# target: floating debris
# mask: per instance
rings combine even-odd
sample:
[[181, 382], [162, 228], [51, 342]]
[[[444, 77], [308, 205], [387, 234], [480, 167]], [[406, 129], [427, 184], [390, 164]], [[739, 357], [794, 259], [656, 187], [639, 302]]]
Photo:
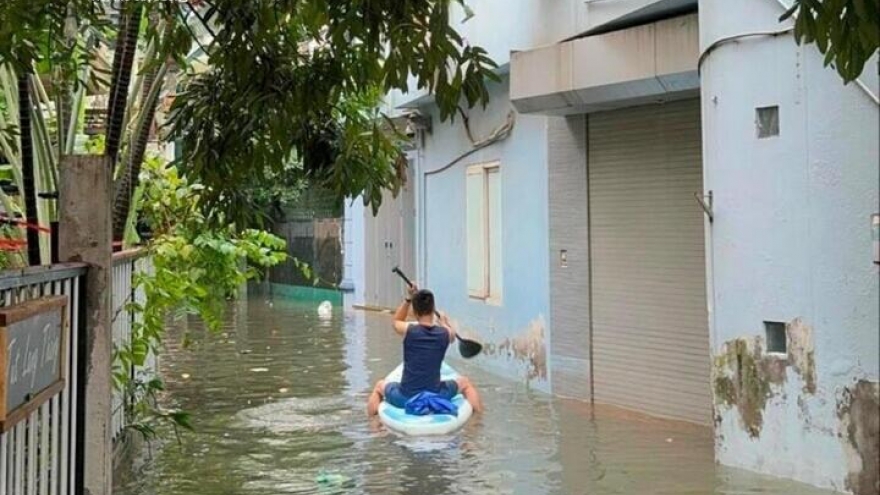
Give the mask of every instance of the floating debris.
[[330, 301], [324, 300], [318, 307], [318, 315], [320, 319], [330, 319], [332, 316], [332, 311], [333, 307]]
[[317, 484], [325, 488], [354, 488], [354, 480], [350, 477], [339, 473], [329, 472], [320, 472], [315, 480]]
[[186, 380], [190, 378], [192, 376], [188, 373], [182, 373], [181, 376], [181, 378]]
[[256, 373], [260, 373], [267, 372], [270, 370], [267, 368], [261, 367], [257, 367], [255, 368], [251, 368], [250, 371]]

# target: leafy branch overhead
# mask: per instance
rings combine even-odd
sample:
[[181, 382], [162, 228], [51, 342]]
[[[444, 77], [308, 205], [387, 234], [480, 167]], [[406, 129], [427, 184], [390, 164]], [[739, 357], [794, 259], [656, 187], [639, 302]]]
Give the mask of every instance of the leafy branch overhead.
[[85, 25], [97, 28], [108, 25], [101, 2], [93, 0], [4, 0], [0, 5], [0, 63], [10, 63], [16, 71], [32, 71], [34, 64], [43, 62], [54, 68], [63, 68], [72, 70], [88, 55], [83, 49], [84, 39], [78, 36]]
[[[130, 102], [150, 90], [130, 84], [132, 71], [140, 78], [167, 69], [169, 78], [177, 78], [177, 93], [163, 137], [180, 144], [177, 164], [184, 174], [205, 185], [204, 209], [221, 208], [240, 229], [256, 216], [252, 194], [241, 191], [240, 185], [266, 184], [281, 173], [291, 184], [303, 181], [333, 190], [339, 198], [361, 196], [376, 209], [386, 188], [396, 192], [404, 177], [403, 137], [389, 132], [378, 109], [382, 95], [392, 90], [406, 91], [414, 86], [434, 96], [442, 119], [452, 119], [462, 101], [468, 106], [488, 103], [487, 81], [496, 80], [495, 65], [482, 48], [469, 45], [449, 22], [451, 10], [462, 10], [467, 18], [474, 13], [460, 0], [164, 0], [138, 2], [82, 0], [3, 0], [0, 4], [0, 62], [24, 73], [46, 66], [58, 74], [60, 108], [66, 111], [67, 93], [73, 93], [91, 59], [90, 41], [114, 49], [105, 153], [120, 160], [110, 161], [121, 172], [115, 209], [117, 238], [129, 207], [126, 195], [137, 189], [137, 175], [143, 141], [152, 120], [149, 115], [132, 116], [141, 106]], [[59, 154], [70, 154], [74, 139], [67, 139]], [[136, 57], [145, 53], [145, 64], [137, 64]], [[143, 125], [131, 126], [134, 118]]]
[[851, 82], [861, 75], [868, 61], [880, 48], [880, 0], [795, 0], [792, 6], [779, 20], [785, 20], [794, 16], [794, 34], [798, 43], [815, 43], [820, 52], [825, 55], [825, 64], [834, 66], [845, 82]]
[[471, 106], [488, 103], [487, 80], [498, 79], [492, 71], [496, 66], [481, 48], [469, 45], [448, 22], [454, 0], [401, 1], [397, 0], [348, 1], [336, 0], [214, 0], [202, 2], [197, 16], [212, 34], [204, 43], [209, 68], [191, 76], [172, 107], [171, 136], [183, 144], [180, 163], [186, 174], [193, 174], [216, 195], [205, 199], [207, 205], [227, 204], [226, 211], [235, 211], [236, 187], [254, 177], [262, 178], [267, 171], [280, 171], [290, 160], [300, 163], [303, 177], [331, 188], [341, 197], [361, 195], [376, 208], [381, 201], [381, 189], [394, 189], [399, 183], [400, 137], [383, 133], [381, 116], [375, 111], [380, 95], [394, 89], [406, 91], [412, 76], [420, 89], [434, 93], [442, 119], [452, 119], [462, 98]]

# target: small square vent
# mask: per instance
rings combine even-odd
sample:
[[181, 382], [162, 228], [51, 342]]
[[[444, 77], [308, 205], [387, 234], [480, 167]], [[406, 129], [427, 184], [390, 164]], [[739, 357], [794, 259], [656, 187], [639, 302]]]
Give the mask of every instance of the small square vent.
[[760, 107], [756, 109], [756, 117], [757, 135], [759, 139], [761, 139], [778, 136], [780, 132], [779, 125], [779, 110], [778, 106], [770, 106], [766, 107]]
[[786, 324], [781, 322], [777, 322], [765, 321], [766, 343], [768, 353], [787, 353], [787, 347]]

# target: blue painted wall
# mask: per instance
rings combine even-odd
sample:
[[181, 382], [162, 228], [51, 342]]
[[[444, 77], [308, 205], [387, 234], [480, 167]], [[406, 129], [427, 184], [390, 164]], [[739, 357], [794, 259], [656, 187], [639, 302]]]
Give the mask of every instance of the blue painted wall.
[[[513, 131], [509, 138], [476, 152], [445, 171], [424, 177], [422, 173], [443, 167], [472, 147], [459, 117], [454, 124], [440, 123], [435, 110], [424, 107], [423, 112], [432, 114], [433, 131], [427, 135], [418, 162], [421, 194], [425, 194], [419, 221], [423, 227], [422, 247], [424, 272], [421, 280], [436, 293], [438, 304], [463, 328], [488, 344], [486, 355], [482, 359], [490, 368], [512, 378], [527, 380], [540, 389], [548, 390], [546, 356], [549, 308], [546, 117], [517, 115]], [[469, 165], [500, 160], [502, 188], [502, 220], [503, 302], [498, 306], [468, 298], [467, 287], [465, 173]], [[486, 109], [475, 109], [470, 112], [471, 129], [478, 141], [504, 123], [510, 111], [506, 80], [491, 87], [491, 102]]]

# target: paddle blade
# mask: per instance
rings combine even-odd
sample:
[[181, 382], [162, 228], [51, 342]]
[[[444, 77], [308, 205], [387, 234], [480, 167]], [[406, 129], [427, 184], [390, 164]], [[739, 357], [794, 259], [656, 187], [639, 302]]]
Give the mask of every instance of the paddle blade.
[[477, 342], [465, 339], [458, 337], [459, 345], [459, 350], [462, 357], [468, 359], [473, 357], [479, 354], [482, 350], [483, 345]]

